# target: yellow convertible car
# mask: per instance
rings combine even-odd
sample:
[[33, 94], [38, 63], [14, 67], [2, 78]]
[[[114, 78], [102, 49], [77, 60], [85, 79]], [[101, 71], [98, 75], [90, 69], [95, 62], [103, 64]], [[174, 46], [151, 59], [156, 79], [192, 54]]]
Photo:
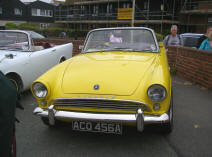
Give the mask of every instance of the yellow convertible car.
[[70, 122], [73, 130], [121, 134], [124, 126], [130, 125], [135, 127], [138, 131], [142, 132], [146, 124], [154, 124], [158, 127], [165, 133], [171, 133], [173, 126], [173, 115], [171, 81], [166, 52], [162, 43], [158, 43], [154, 31], [151, 29], [143, 27], [120, 27], [118, 28], [108, 28], [96, 29], [89, 32], [87, 36], [81, 53], [74, 57], [56, 66], [44, 74], [30, 85], [32, 92], [38, 103], [38, 107], [34, 109], [34, 114], [41, 117], [42, 121], [46, 124], [52, 126], [56, 125], [60, 121]]

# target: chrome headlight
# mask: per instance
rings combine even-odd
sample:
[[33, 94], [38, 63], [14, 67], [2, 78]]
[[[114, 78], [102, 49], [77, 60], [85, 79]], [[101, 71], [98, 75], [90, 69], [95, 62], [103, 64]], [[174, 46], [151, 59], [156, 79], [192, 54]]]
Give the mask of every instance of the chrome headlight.
[[159, 102], [165, 99], [166, 95], [166, 90], [163, 86], [156, 84], [154, 85], [153, 85], [149, 88], [147, 93], [149, 98], [153, 101], [155, 102]]
[[47, 94], [48, 93], [47, 89], [45, 85], [39, 82], [37, 82], [33, 84], [32, 87], [33, 92], [35, 95], [36, 96], [39, 98], [44, 98]]

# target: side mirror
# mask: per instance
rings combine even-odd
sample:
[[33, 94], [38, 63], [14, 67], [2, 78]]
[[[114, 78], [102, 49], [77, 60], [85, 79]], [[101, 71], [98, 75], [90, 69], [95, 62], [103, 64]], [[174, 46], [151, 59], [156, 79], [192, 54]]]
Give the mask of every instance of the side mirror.
[[81, 50], [82, 51], [84, 47], [83, 45], [79, 45], [79, 50]]

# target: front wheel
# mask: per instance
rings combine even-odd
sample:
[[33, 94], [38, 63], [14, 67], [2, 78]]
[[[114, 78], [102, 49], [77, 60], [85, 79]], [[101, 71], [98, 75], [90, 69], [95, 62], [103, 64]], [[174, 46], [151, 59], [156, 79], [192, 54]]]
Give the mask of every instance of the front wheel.
[[57, 120], [55, 120], [55, 125], [50, 125], [49, 123], [49, 119], [46, 117], [41, 117], [42, 122], [49, 127], [53, 128], [61, 125], [61, 123]]
[[10, 80], [17, 90], [19, 92], [21, 92], [22, 86], [21, 80], [16, 76], [14, 75], [7, 75], [6, 77]]
[[174, 124], [173, 123], [173, 94], [172, 94], [170, 106], [168, 113], [169, 117], [169, 121], [165, 123], [162, 123], [161, 125], [161, 129], [162, 133], [168, 134], [172, 132]]

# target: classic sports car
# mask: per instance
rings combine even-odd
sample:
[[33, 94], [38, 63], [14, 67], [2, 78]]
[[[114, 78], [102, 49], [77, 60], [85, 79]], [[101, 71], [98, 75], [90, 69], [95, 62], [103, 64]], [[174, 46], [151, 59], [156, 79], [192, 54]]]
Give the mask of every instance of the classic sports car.
[[151, 29], [143, 27], [126, 27], [124, 28], [114, 28], [96, 29], [89, 32], [86, 38], [82, 53], [56, 66], [32, 83], [31, 89], [33, 94], [37, 100], [38, 106], [34, 111], [35, 115], [40, 116], [44, 123], [52, 126], [57, 124], [61, 121], [71, 122], [73, 130], [84, 131], [102, 132], [120, 134], [122, 133], [123, 126], [128, 125], [135, 125], [138, 131], [143, 131], [145, 124], [154, 124], [166, 133], [172, 132], [173, 120], [172, 95], [170, 74], [168, 65], [166, 52], [162, 43], [158, 43], [154, 31]]
[[15, 30], [1, 30], [0, 33], [0, 69], [17, 87], [18, 91], [22, 91], [30, 88], [31, 83], [35, 80], [42, 74], [57, 64], [63, 61], [72, 57], [72, 51], [73, 47], [72, 43], [61, 45], [53, 45], [48, 43], [40, 42], [34, 43], [32, 36], [29, 32], [25, 31]]

